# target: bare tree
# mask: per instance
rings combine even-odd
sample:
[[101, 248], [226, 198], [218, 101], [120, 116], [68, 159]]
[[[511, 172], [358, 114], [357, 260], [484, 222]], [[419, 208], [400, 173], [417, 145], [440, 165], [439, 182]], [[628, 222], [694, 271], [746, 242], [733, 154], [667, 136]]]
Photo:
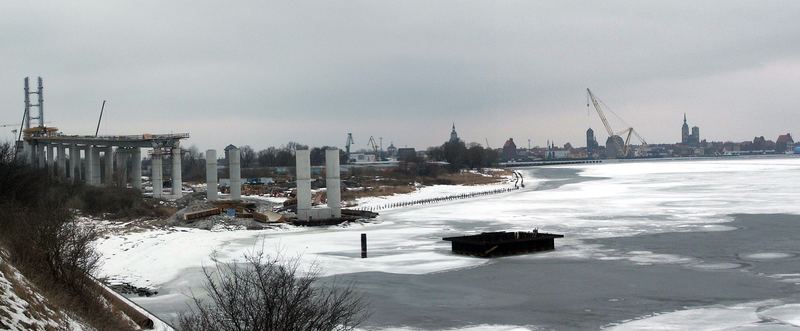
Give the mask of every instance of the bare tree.
[[368, 315], [365, 302], [362, 296], [356, 293], [351, 285], [337, 289], [334, 284], [326, 287], [317, 284], [319, 277], [318, 268], [312, 267], [304, 273], [300, 268], [298, 259], [283, 260], [280, 255], [272, 257], [267, 255], [261, 250], [245, 255], [243, 262], [226, 264], [214, 259], [214, 268], [203, 268], [205, 279], [205, 289], [209, 297], [207, 301], [194, 297], [189, 313], [180, 317], [180, 327], [184, 330], [352, 330], [366, 319]]
[[257, 158], [256, 152], [248, 145], [240, 147], [240, 152], [241, 166], [245, 168], [250, 167], [254, 165]]

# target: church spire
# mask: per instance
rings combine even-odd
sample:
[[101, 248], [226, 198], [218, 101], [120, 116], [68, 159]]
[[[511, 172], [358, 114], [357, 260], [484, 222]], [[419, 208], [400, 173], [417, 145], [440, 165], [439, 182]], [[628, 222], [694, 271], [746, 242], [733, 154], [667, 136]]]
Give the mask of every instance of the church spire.
[[450, 142], [454, 142], [458, 141], [459, 137], [458, 139], [457, 133], [456, 131], [454, 121], [452, 125], [452, 130], [450, 136]]

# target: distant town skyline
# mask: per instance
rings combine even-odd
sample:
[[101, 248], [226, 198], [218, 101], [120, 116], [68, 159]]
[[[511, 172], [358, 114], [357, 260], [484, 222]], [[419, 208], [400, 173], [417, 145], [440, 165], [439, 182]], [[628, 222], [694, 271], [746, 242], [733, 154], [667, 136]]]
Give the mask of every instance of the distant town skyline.
[[[710, 1], [698, 3], [616, 1], [603, 3], [557, 2], [354, 1], [350, 2], [301, 1], [292, 3], [247, 1], [229, 4], [201, 1], [183, 3], [148, 1], [124, 3], [90, 1], [78, 3], [0, 3], [0, 59], [4, 74], [0, 81], [1, 125], [19, 123], [23, 108], [22, 79], [27, 76], [44, 78], [46, 120], [68, 134], [94, 134], [102, 100], [109, 100], [99, 134], [127, 134], [189, 132], [192, 137], [184, 145], [220, 149], [229, 144], [248, 145], [258, 149], [294, 141], [313, 146], [344, 146], [348, 131], [353, 133], [356, 149], [366, 148], [369, 137], [383, 137], [384, 146], [424, 148], [446, 142], [454, 122], [460, 139], [499, 148], [510, 137], [526, 148], [528, 139], [540, 147], [548, 141], [584, 147], [589, 126], [601, 144], [608, 137], [594, 110], [586, 106], [585, 88], [589, 88], [626, 122], [609, 115], [612, 127], [619, 132], [631, 125], [650, 143], [680, 143], [684, 112], [690, 125], [702, 128], [700, 139], [711, 141], [745, 141], [759, 135], [771, 140], [800, 128], [800, 112], [793, 100], [800, 87], [800, 33], [796, 21], [800, 4], [793, 1], [755, 2]], [[10, 139], [12, 127], [2, 127], [1, 139]]]

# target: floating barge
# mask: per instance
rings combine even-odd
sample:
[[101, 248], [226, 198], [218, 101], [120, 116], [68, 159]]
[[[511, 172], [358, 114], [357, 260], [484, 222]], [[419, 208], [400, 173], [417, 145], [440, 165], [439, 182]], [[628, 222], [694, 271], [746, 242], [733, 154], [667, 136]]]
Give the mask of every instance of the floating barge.
[[565, 237], [559, 234], [543, 233], [535, 230], [531, 232], [487, 232], [476, 235], [452, 237], [443, 238], [443, 240], [452, 242], [452, 251], [457, 254], [469, 255], [480, 257], [494, 257], [521, 254], [542, 251], [554, 250], [554, 239]]

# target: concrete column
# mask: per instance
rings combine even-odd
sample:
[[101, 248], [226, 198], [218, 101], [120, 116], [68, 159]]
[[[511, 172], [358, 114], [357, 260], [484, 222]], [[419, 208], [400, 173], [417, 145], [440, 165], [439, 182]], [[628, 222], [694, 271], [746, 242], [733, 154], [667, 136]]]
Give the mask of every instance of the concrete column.
[[217, 168], [217, 163], [216, 150], [210, 149], [207, 150], [205, 155], [206, 159], [206, 166], [207, 200], [210, 201], [216, 201], [218, 198], [217, 191], [218, 187]]
[[44, 146], [45, 150], [47, 159], [46, 160], [46, 165], [48, 172], [49, 175], [52, 176], [55, 174], [54, 168], [55, 164], [55, 155], [54, 150], [55, 146], [48, 144]]
[[32, 144], [28, 141], [23, 141], [23, 147], [24, 161], [29, 165], [33, 165], [35, 164], [34, 155], [34, 149]]
[[89, 160], [90, 156], [90, 152], [88, 146], [84, 146], [81, 148], [83, 155], [82, 159], [80, 172], [81, 172], [78, 176], [82, 182], [88, 185], [90, 182], [89, 172], [90, 164]]
[[41, 143], [37, 142], [36, 149], [36, 156], [38, 168], [42, 169], [46, 167], [46, 161], [45, 146]]
[[142, 186], [141, 177], [142, 164], [141, 153], [141, 149], [138, 147], [134, 147], [132, 154], [132, 159], [131, 177], [131, 181], [133, 188], [141, 190]]
[[310, 161], [310, 151], [306, 149], [302, 150], [296, 150], [297, 202], [297, 214], [298, 220], [304, 221], [308, 221], [311, 208], [311, 188], [310, 184], [311, 180]]
[[104, 156], [105, 154], [104, 163], [104, 173], [103, 184], [106, 186], [113, 186], [113, 175], [114, 171], [113, 167], [114, 161], [114, 150], [113, 146], [108, 146], [104, 148]]
[[236, 200], [241, 199], [241, 184], [240, 151], [237, 147], [229, 151], [229, 159], [230, 189], [230, 193], [231, 199]]
[[180, 146], [175, 146], [172, 150], [172, 194], [176, 199], [182, 197], [182, 168], [181, 164], [182, 158], [181, 150]]
[[89, 185], [94, 186], [96, 185], [94, 181], [95, 176], [95, 172], [94, 163], [96, 147], [91, 145], [88, 145], [85, 150], [85, 182]]
[[64, 144], [58, 144], [57, 147], [57, 176], [63, 180], [66, 180], [68, 172], [66, 168], [66, 157], [65, 152], [66, 150]]
[[69, 149], [70, 153], [70, 167], [69, 176], [73, 184], [77, 184], [80, 180], [80, 169], [81, 162], [80, 151], [77, 145], [71, 145]]
[[93, 170], [92, 173], [93, 177], [92, 178], [93, 185], [97, 186], [101, 186], [101, 171], [100, 148], [94, 145], [92, 152], [92, 161], [91, 166]]
[[341, 218], [341, 200], [340, 177], [339, 150], [335, 148], [325, 150], [326, 166], [326, 184], [327, 204], [331, 211], [332, 218]]
[[153, 153], [152, 157], [152, 161], [151, 178], [153, 189], [153, 197], [157, 198], [161, 198], [163, 193], [162, 159], [161, 151], [156, 149]]
[[123, 188], [127, 188], [127, 180], [128, 176], [127, 167], [128, 159], [130, 155], [129, 150], [123, 150], [118, 148], [116, 154], [116, 173], [118, 174], [117, 179], [117, 185]]

